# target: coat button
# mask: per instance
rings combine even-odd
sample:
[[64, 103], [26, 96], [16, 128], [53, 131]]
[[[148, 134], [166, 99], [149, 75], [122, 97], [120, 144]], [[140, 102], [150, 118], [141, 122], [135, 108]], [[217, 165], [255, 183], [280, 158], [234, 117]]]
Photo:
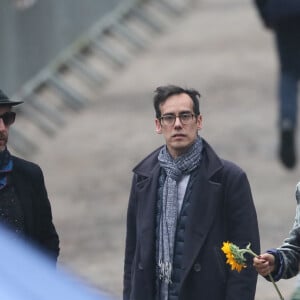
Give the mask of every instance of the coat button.
[[197, 272], [199, 272], [201, 270], [201, 266], [200, 263], [195, 263], [194, 267], [194, 271]]
[[144, 269], [142, 263], [140, 261], [138, 264], [138, 268], [139, 270], [143, 270]]

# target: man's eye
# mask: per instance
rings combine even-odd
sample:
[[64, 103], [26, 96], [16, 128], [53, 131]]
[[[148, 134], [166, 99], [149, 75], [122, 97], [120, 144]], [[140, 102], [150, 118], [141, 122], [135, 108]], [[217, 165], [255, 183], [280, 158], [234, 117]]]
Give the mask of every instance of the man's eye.
[[183, 119], [189, 119], [190, 118], [190, 114], [182, 114], [179, 116]]
[[167, 121], [172, 121], [174, 118], [174, 116], [164, 116], [164, 119]]

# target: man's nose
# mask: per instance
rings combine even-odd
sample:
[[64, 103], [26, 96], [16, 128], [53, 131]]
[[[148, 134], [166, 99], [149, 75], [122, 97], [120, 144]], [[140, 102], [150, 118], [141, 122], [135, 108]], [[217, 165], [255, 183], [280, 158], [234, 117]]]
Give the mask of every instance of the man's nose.
[[0, 130], [5, 130], [6, 128], [6, 127], [2, 118], [0, 118]]
[[179, 116], [176, 116], [174, 125], [175, 127], [182, 126], [182, 124]]

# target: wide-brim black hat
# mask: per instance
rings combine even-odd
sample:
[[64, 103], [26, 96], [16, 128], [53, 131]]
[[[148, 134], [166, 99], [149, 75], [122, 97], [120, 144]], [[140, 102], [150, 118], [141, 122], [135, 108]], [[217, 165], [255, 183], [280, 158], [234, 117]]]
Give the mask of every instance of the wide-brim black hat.
[[13, 106], [23, 103], [23, 101], [13, 101], [9, 99], [7, 95], [4, 94], [2, 90], [0, 90], [0, 106]]

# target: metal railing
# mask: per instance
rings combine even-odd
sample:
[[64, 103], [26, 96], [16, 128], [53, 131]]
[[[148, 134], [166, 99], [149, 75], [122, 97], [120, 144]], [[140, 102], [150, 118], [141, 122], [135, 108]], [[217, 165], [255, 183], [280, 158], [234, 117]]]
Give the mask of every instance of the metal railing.
[[62, 53], [36, 76], [24, 85], [14, 98], [24, 100], [24, 104], [16, 107], [18, 115], [17, 123], [11, 128], [9, 146], [17, 153], [25, 157], [32, 156], [38, 149], [43, 137], [50, 138], [66, 123], [66, 112], [79, 112], [95, 100], [91, 91], [99, 89], [114, 76], [116, 70], [125, 66], [132, 61], [137, 53], [146, 49], [155, 34], [159, 34], [188, 7], [189, 1], [161, 0], [129, 0], [122, 3], [111, 13], [103, 18]]

